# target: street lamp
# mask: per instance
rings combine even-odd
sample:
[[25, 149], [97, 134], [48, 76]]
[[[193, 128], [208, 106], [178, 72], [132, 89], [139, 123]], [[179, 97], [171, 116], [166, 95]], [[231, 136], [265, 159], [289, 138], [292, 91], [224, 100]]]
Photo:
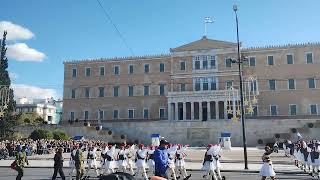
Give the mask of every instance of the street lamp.
[[246, 138], [245, 125], [245, 121], [244, 116], [245, 114], [243, 104], [243, 91], [242, 76], [242, 72], [241, 65], [244, 61], [245, 59], [240, 57], [240, 45], [239, 38], [238, 21], [237, 11], [238, 11], [237, 5], [234, 5], [233, 8], [234, 14], [235, 12], [236, 20], [237, 39], [237, 60], [231, 62], [239, 64], [238, 65], [239, 76], [240, 90], [240, 103], [241, 113], [242, 131], [243, 141], [244, 155], [245, 169], [248, 169], [247, 150]]

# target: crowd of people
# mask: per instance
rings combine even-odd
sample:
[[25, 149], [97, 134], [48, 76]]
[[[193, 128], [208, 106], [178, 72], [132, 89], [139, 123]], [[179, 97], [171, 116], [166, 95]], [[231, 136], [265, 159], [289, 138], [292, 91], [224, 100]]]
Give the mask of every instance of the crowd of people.
[[294, 160], [294, 164], [305, 172], [314, 177], [320, 178], [320, 155], [319, 157], [320, 149], [320, 141], [318, 140], [313, 140], [309, 141], [299, 140], [295, 142], [289, 141], [291, 140], [287, 140], [283, 143], [283, 147], [286, 156], [291, 158]]

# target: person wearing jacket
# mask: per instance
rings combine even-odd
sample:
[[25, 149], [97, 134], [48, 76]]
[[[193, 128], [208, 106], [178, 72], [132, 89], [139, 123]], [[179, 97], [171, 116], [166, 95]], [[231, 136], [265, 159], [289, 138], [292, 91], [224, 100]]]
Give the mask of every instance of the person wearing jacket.
[[167, 145], [169, 144], [166, 140], [162, 140], [160, 141], [160, 145], [154, 152], [155, 170], [155, 176], [164, 177], [162, 178], [167, 178], [166, 172], [168, 167], [168, 158]]
[[52, 178], [52, 180], [55, 180], [57, 176], [58, 171], [60, 175], [62, 179], [63, 180], [65, 180], [65, 176], [63, 170], [63, 162], [64, 160], [62, 155], [63, 151], [63, 149], [62, 148], [58, 148], [58, 149], [54, 157], [54, 172]]

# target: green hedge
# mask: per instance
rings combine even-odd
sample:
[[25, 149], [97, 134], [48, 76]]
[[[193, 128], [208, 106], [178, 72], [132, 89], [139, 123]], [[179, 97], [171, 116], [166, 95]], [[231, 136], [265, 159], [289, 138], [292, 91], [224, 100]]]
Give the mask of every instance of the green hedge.
[[53, 130], [53, 131], [41, 129], [36, 129], [30, 134], [29, 138], [34, 139], [32, 140], [44, 139], [48, 139], [65, 140], [69, 140], [70, 138], [64, 131], [60, 130]]

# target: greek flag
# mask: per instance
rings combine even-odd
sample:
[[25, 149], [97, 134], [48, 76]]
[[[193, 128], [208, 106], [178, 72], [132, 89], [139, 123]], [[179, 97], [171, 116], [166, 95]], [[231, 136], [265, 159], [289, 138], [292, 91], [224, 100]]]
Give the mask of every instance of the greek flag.
[[207, 23], [213, 23], [213, 21], [211, 17], [205, 17], [205, 18], [204, 22]]

